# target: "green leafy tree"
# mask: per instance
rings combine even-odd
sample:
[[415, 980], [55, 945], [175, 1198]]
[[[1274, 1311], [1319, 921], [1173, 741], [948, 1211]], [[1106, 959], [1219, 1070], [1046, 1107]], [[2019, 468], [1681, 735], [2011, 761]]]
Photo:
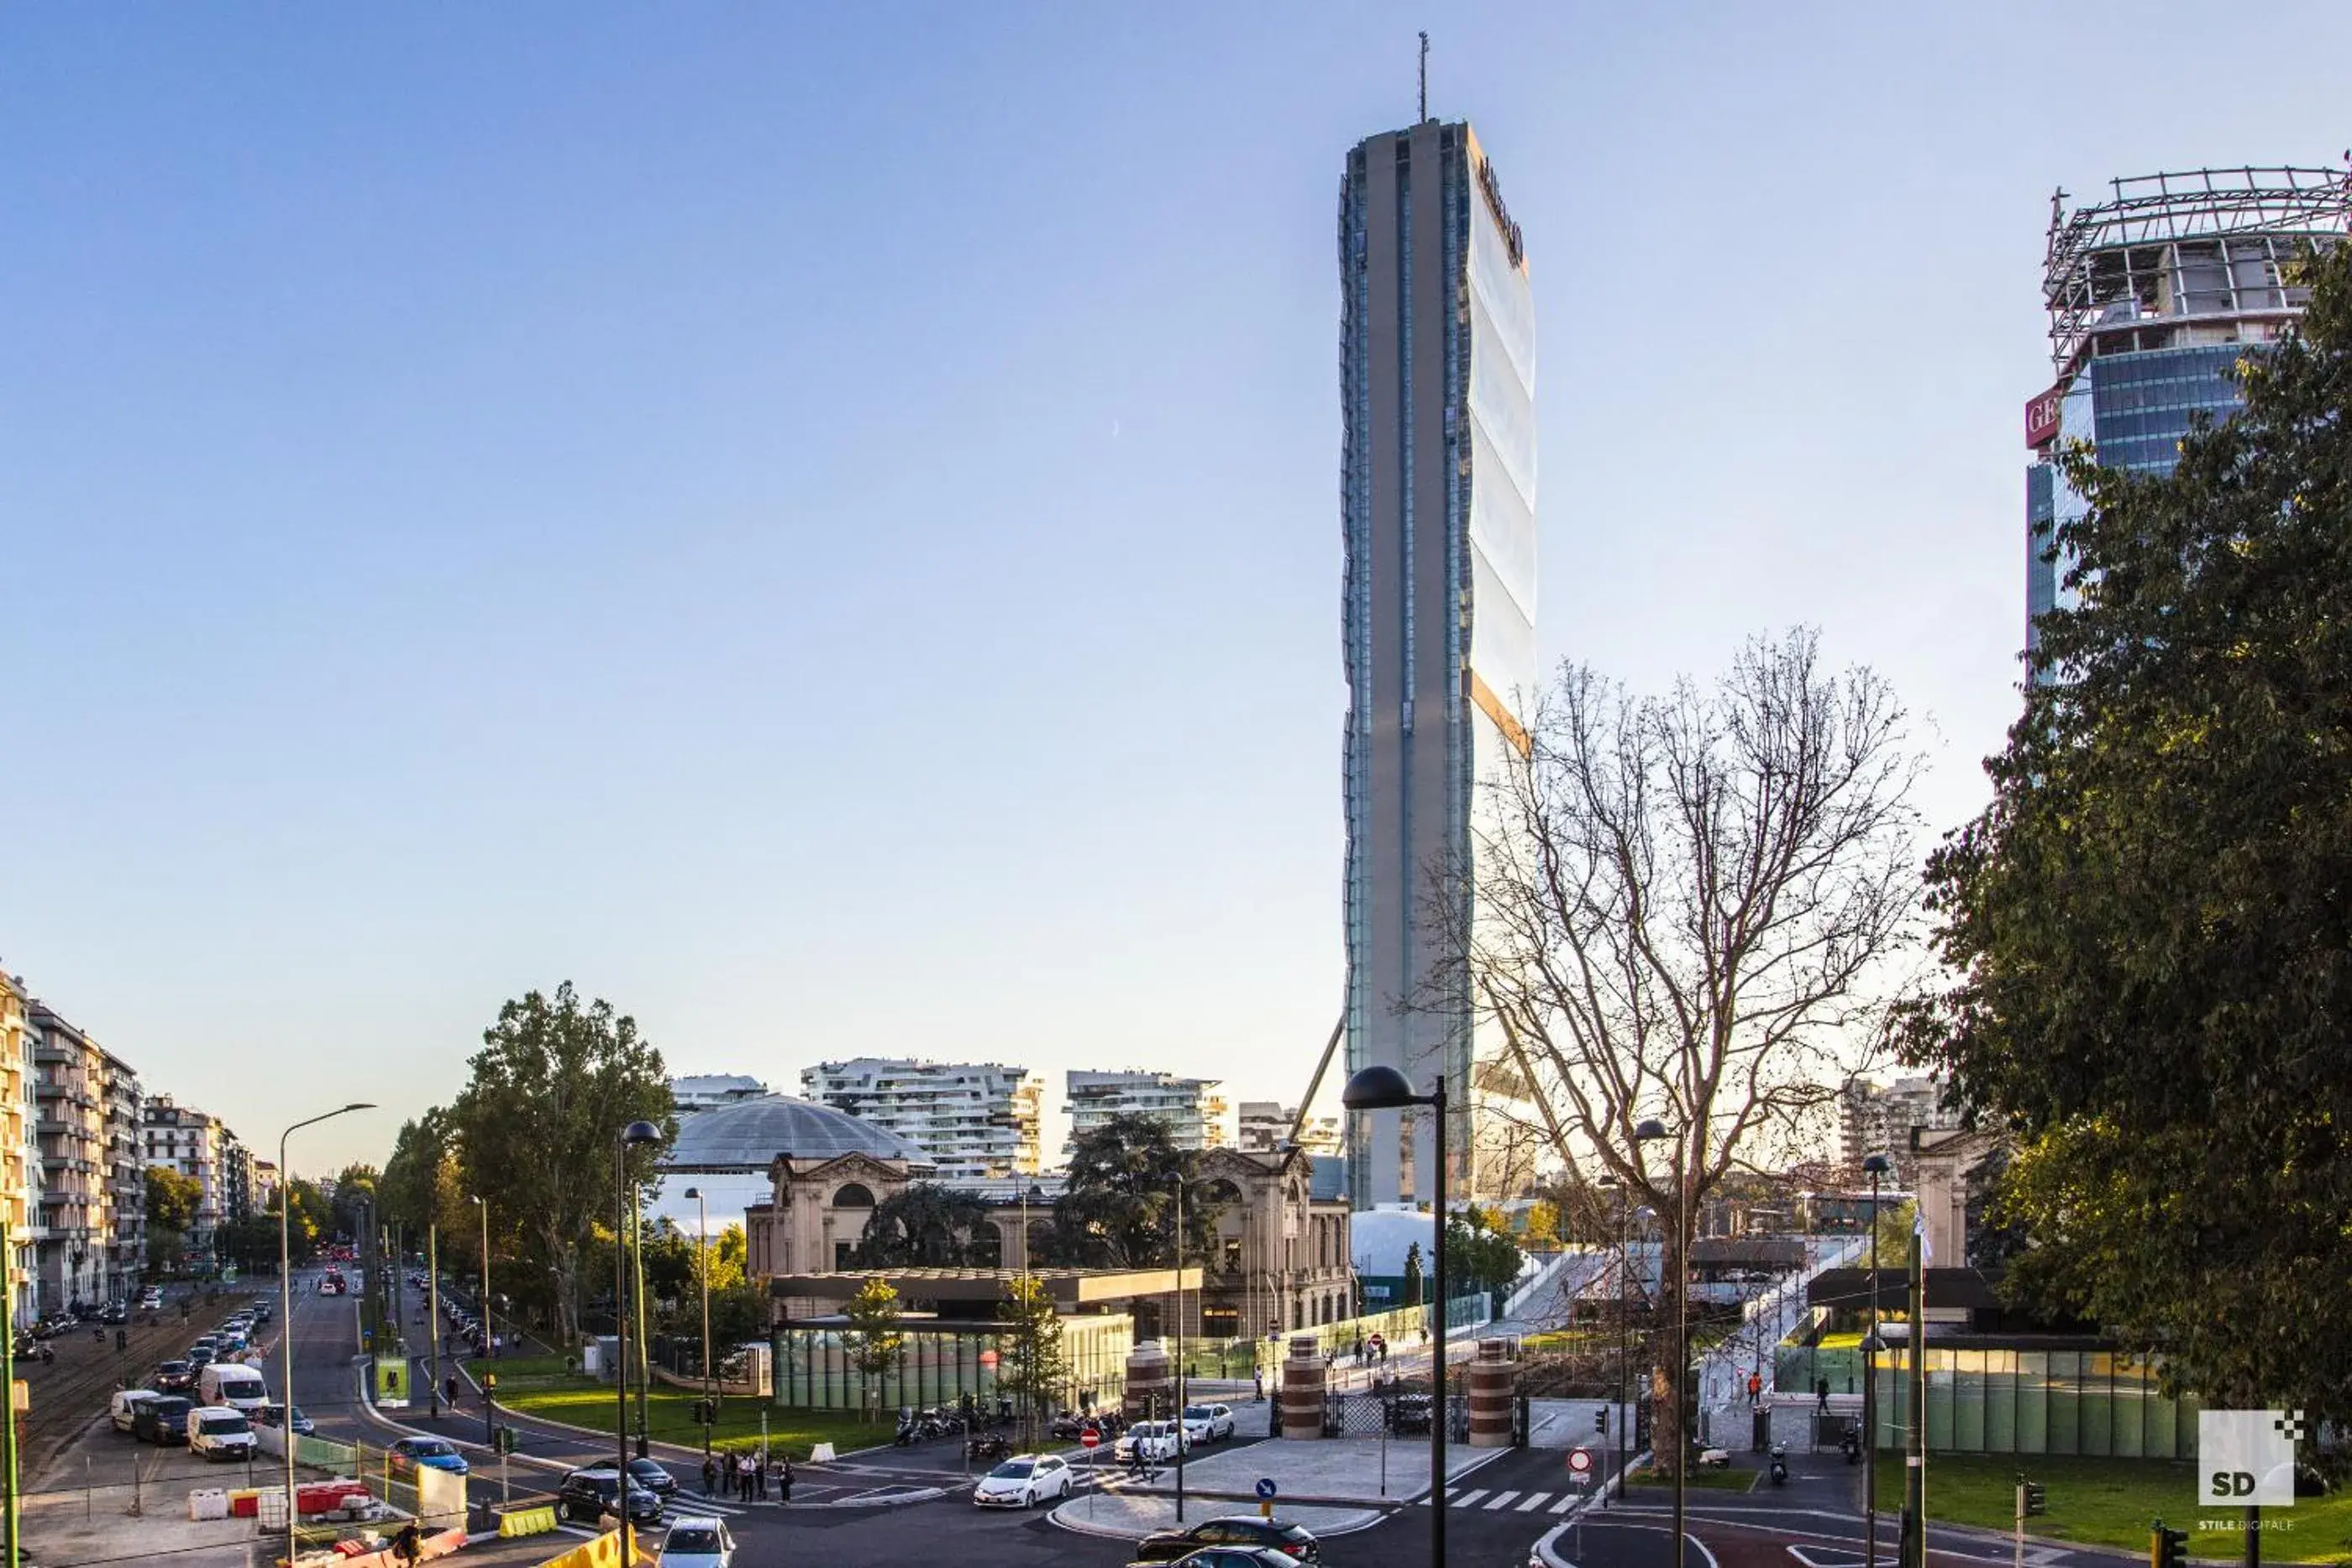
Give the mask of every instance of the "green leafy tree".
[[1074, 1141], [1064, 1190], [1053, 1205], [1053, 1223], [1040, 1241], [1044, 1260], [1069, 1266], [1127, 1268], [1167, 1267], [1177, 1260], [1176, 1194], [1183, 1187], [1184, 1254], [1194, 1260], [1208, 1255], [1222, 1205], [1210, 1199], [1197, 1177], [1198, 1155], [1176, 1147], [1163, 1121], [1144, 1114], [1118, 1114]]
[[1404, 1260], [1403, 1272], [1404, 1305], [1409, 1308], [1419, 1307], [1423, 1302], [1424, 1291], [1423, 1254], [1417, 1241], [1409, 1244]]
[[639, 1249], [643, 1280], [651, 1301], [677, 1316], [698, 1318], [700, 1295], [695, 1240], [664, 1217], [646, 1228]]
[[[635, 1021], [601, 999], [583, 1003], [568, 981], [551, 996], [536, 991], [505, 1004], [469, 1064], [470, 1081], [448, 1109], [447, 1128], [458, 1145], [466, 1190], [488, 1195], [495, 1228], [492, 1245], [514, 1286], [501, 1291], [546, 1308], [563, 1343], [577, 1342], [583, 1297], [582, 1252], [600, 1219], [608, 1224], [614, 1204], [614, 1162], [619, 1134], [632, 1121], [647, 1120], [674, 1135], [675, 1119], [660, 1052], [639, 1034]], [[626, 1177], [643, 1193], [650, 1187], [657, 1150], [636, 1146], [627, 1154]]]
[[999, 1315], [1007, 1329], [1002, 1343], [996, 1385], [1021, 1404], [1029, 1446], [1035, 1445], [1042, 1422], [1069, 1385], [1070, 1372], [1060, 1316], [1043, 1281], [1024, 1271], [1009, 1279]]
[[1495, 1211], [1474, 1205], [1450, 1218], [1446, 1236], [1451, 1289], [1455, 1278], [1471, 1290], [1489, 1291], [1502, 1291], [1515, 1281], [1524, 1262], [1524, 1253]]
[[374, 1166], [356, 1163], [347, 1166], [335, 1178], [331, 1197], [335, 1231], [356, 1241], [362, 1239], [369, 1225], [383, 1222], [376, 1208], [380, 1174]]
[[907, 1344], [898, 1294], [883, 1278], [869, 1278], [845, 1309], [849, 1327], [845, 1336], [853, 1364], [861, 1375], [863, 1389], [878, 1403], [882, 1380], [894, 1371], [903, 1359]]
[[2170, 476], [2135, 475], [2069, 454], [2064, 472], [2089, 507], [2054, 539], [2075, 601], [2041, 616], [2025, 709], [1989, 770], [1994, 801], [1934, 854], [1927, 873], [1940, 950], [1957, 979], [1904, 1020], [1906, 1053], [1948, 1070], [1967, 1105], [2021, 1141], [1996, 1206], [2032, 1237], [2007, 1276], [2019, 1299], [2046, 1312], [2085, 1316], [2130, 1348], [2161, 1351], [2167, 1381], [2220, 1405], [2297, 1407], [2322, 1423], [2352, 1416], [2352, 246], [2339, 246], [2305, 274], [2313, 294], [2297, 332], [2241, 362], [2243, 412], [2186, 438]]
[[202, 1186], [197, 1180], [168, 1166], [152, 1166], [145, 1170], [145, 1215], [151, 1239], [163, 1234], [183, 1240], [194, 1223], [202, 1199]]
[[997, 1245], [990, 1229], [991, 1211], [985, 1201], [973, 1193], [927, 1182], [914, 1182], [889, 1196], [875, 1207], [853, 1257], [859, 1268], [962, 1267], [992, 1260]]

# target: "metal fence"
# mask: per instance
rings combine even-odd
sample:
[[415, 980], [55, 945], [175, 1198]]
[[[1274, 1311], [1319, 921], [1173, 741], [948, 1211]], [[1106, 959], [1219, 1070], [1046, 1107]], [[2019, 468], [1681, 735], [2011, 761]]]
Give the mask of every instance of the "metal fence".
[[[1431, 1433], [1433, 1410], [1431, 1396], [1399, 1388], [1377, 1392], [1328, 1394], [1325, 1399], [1323, 1431], [1326, 1437], [1376, 1437], [1384, 1436], [1402, 1439], [1427, 1439]], [[1468, 1402], [1465, 1395], [1449, 1395], [1446, 1401], [1448, 1440], [1466, 1441], [1468, 1434]]]

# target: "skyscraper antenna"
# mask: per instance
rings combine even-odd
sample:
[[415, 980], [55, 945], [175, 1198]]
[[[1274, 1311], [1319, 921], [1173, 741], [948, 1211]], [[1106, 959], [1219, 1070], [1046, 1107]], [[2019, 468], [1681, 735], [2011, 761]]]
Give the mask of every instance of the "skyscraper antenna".
[[1427, 120], [1427, 64], [1429, 50], [1429, 33], [1424, 30], [1419, 33], [1419, 117], [1422, 121]]

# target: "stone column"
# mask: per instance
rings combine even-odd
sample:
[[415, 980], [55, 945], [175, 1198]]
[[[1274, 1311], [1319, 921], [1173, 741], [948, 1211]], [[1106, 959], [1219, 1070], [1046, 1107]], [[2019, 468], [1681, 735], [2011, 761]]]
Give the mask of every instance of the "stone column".
[[1498, 1338], [1480, 1342], [1478, 1357], [1465, 1367], [1468, 1396], [1468, 1442], [1474, 1448], [1507, 1447], [1511, 1440], [1517, 1364], [1509, 1354], [1509, 1343]]
[[1286, 1438], [1318, 1438], [1324, 1435], [1326, 1364], [1314, 1334], [1300, 1334], [1290, 1337], [1287, 1356], [1283, 1365], [1279, 1409], [1281, 1436]]
[[1162, 1344], [1156, 1341], [1143, 1341], [1136, 1345], [1126, 1361], [1122, 1413], [1129, 1422], [1170, 1416], [1174, 1390], [1171, 1361]]

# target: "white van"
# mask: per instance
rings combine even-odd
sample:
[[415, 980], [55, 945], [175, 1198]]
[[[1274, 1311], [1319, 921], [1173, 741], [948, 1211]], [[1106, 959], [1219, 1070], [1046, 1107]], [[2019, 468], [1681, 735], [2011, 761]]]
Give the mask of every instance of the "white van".
[[223, 1406], [192, 1408], [186, 1416], [186, 1433], [190, 1451], [209, 1460], [247, 1460], [257, 1451], [257, 1441], [244, 1411]]
[[200, 1374], [197, 1395], [200, 1405], [207, 1406], [228, 1406], [243, 1411], [253, 1411], [271, 1402], [260, 1370], [244, 1364], [209, 1363]]
[[155, 1391], [145, 1389], [127, 1389], [115, 1392], [112, 1396], [110, 1410], [112, 1426], [118, 1433], [133, 1434], [141, 1407], [163, 1396]]

